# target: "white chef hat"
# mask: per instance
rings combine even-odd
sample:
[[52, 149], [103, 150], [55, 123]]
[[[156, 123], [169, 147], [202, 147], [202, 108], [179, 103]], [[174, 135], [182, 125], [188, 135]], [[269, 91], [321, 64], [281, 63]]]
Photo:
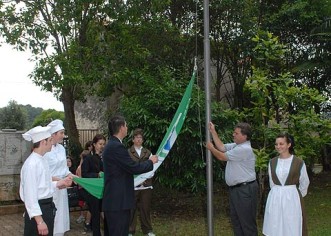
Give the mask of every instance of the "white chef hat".
[[58, 119], [57, 119], [55, 120], [54, 120], [47, 125], [47, 126], [51, 128], [50, 131], [52, 134], [60, 130], [64, 130], [63, 121]]
[[37, 126], [26, 132], [27, 133], [22, 134], [23, 138], [27, 141], [31, 141], [34, 143], [36, 143], [40, 141], [48, 138], [51, 136], [50, 127], [47, 127]]

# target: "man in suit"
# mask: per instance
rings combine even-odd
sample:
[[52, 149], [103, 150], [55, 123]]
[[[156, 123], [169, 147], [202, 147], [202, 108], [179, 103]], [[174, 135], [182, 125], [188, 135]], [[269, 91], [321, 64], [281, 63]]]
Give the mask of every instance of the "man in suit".
[[111, 136], [103, 152], [104, 176], [104, 192], [102, 208], [104, 212], [106, 224], [107, 224], [109, 232], [109, 236], [127, 236], [129, 232], [130, 213], [134, 206], [134, 180], [133, 175], [147, 172], [153, 170], [153, 164], [158, 162], [158, 158], [156, 155], [152, 155], [149, 159], [143, 162], [135, 162], [129, 155], [128, 151], [122, 143], [123, 138], [127, 135], [128, 128], [124, 117], [120, 116], [114, 116], [109, 122], [108, 126]]

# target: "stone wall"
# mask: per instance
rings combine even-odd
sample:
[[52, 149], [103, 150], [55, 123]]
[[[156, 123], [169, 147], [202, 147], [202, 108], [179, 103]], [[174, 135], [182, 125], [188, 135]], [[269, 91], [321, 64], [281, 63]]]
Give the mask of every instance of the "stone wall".
[[102, 129], [105, 123], [105, 117], [104, 117], [107, 106], [105, 101], [101, 100], [96, 97], [87, 97], [86, 101], [84, 103], [82, 102], [76, 101], [75, 104], [75, 118], [78, 131], [79, 130], [89, 129], [98, 130]]
[[4, 131], [0, 131], [0, 201], [8, 201], [19, 200], [19, 191], [20, 171], [24, 161], [29, 155], [31, 151], [32, 144], [25, 141], [22, 137], [23, 132], [19, 131], [6, 131], [2, 130]]
[[75, 111], [75, 118], [78, 131], [79, 130], [98, 130], [99, 132], [106, 133], [108, 132], [108, 120], [110, 116], [117, 112], [120, 100], [123, 94], [122, 90], [116, 89], [111, 92], [111, 96], [107, 98], [103, 99], [93, 96], [87, 97], [85, 102], [76, 101], [74, 109]]

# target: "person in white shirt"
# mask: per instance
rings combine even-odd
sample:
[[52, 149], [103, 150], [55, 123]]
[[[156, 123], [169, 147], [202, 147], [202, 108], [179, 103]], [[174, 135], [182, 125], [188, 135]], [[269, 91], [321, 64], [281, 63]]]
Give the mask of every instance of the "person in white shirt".
[[24, 163], [21, 170], [20, 193], [20, 197], [25, 206], [24, 221], [24, 236], [39, 235], [53, 235], [54, 220], [56, 209], [53, 202], [52, 195], [55, 190], [65, 188], [72, 184], [72, 180], [70, 177], [56, 181], [52, 181], [47, 162], [43, 156], [46, 152], [50, 151], [52, 144], [52, 139], [49, 127], [36, 126], [22, 135], [25, 140], [33, 142], [33, 151]]
[[215, 129], [215, 125], [210, 121], [209, 127], [214, 143], [214, 144], [210, 141], [206, 143], [206, 148], [209, 149], [216, 159], [222, 161], [226, 161], [225, 178], [226, 183], [229, 187], [229, 194], [230, 216], [234, 234], [236, 236], [257, 236], [258, 232], [256, 219], [258, 198], [258, 192], [259, 188], [256, 179], [255, 166], [256, 158], [251, 145], [251, 141], [252, 131], [251, 126], [247, 123], [241, 122], [236, 125], [233, 132], [233, 143], [223, 143]]
[[[64, 147], [59, 143], [62, 143], [65, 134], [62, 120], [57, 119], [49, 123], [47, 126], [50, 127], [50, 131], [52, 135], [52, 147], [51, 151], [45, 154], [45, 159], [48, 161], [50, 173], [54, 181], [70, 176], [71, 177], [75, 176], [68, 169], [66, 158], [66, 152]], [[68, 190], [64, 189], [53, 192], [53, 196], [54, 202], [57, 209], [54, 225], [54, 236], [63, 236], [65, 232], [70, 230], [70, 223], [69, 208], [67, 191]]]
[[263, 226], [263, 234], [267, 236], [285, 236], [289, 235], [294, 236], [303, 236], [307, 235], [307, 231], [305, 215], [303, 209], [303, 201], [302, 197], [306, 196], [309, 184], [310, 183], [306, 168], [304, 161], [294, 156], [294, 139], [288, 134], [281, 134], [277, 136], [275, 143], [275, 149], [280, 155], [270, 160], [268, 169], [269, 175], [270, 191], [267, 200], [265, 211]]
[[[146, 179], [143, 183], [135, 187], [135, 203], [134, 207], [131, 212], [131, 215], [129, 231], [129, 236], [135, 235], [136, 229], [138, 215], [139, 211], [141, 225], [141, 229], [144, 235], [155, 236], [152, 226], [151, 221], [151, 211], [152, 189], [153, 189], [152, 182], [152, 178], [149, 179]], [[133, 160], [139, 163], [148, 160], [151, 155], [151, 151], [146, 148], [142, 147], [143, 141], [143, 129], [138, 128], [133, 131], [133, 136], [132, 140], [133, 144], [128, 150], [130, 155]]]

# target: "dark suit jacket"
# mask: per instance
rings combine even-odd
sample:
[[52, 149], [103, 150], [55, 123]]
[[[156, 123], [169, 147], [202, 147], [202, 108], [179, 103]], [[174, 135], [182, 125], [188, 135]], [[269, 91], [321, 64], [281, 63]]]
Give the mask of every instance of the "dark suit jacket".
[[98, 178], [99, 176], [99, 172], [102, 171], [103, 171], [103, 166], [101, 158], [98, 154], [88, 154], [83, 160], [81, 168], [83, 178]]
[[104, 176], [104, 180], [103, 211], [117, 211], [131, 209], [134, 207], [134, 174], [139, 174], [147, 172], [153, 170], [153, 163], [150, 159], [143, 162], [135, 162], [130, 156], [128, 151], [120, 141], [119, 139], [114, 136], [112, 136], [109, 140], [103, 152]]

